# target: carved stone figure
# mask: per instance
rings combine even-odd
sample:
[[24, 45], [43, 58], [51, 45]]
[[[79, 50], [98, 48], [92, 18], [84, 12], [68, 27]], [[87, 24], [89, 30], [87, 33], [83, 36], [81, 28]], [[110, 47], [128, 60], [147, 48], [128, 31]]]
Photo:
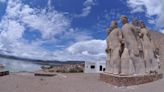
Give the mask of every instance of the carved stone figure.
[[[106, 72], [112, 73], [115, 74], [120, 74], [121, 72], [121, 65], [120, 67], [121, 63], [120, 51], [121, 47], [120, 49], [121, 44], [120, 42], [122, 38], [122, 35], [120, 30], [117, 26], [117, 25], [116, 21], [112, 21], [111, 25], [110, 32], [107, 38], [107, 51], [106, 49], [107, 53], [107, 68]], [[109, 30], [108, 31], [109, 33]]]
[[121, 31], [117, 26], [117, 25], [116, 21], [112, 21], [111, 25], [107, 30], [108, 36], [106, 40], [107, 44], [106, 52], [107, 56], [106, 61], [107, 61], [106, 65], [106, 69], [105, 73], [101, 73], [100, 76], [100, 80], [104, 81], [104, 82], [112, 84], [118, 86], [126, 86], [142, 84], [154, 81], [162, 78], [162, 74], [160, 70], [160, 62], [159, 55], [161, 55], [161, 51], [159, 54], [159, 47], [154, 46], [154, 39], [152, 39], [148, 30], [145, 26], [144, 23], [138, 20], [134, 20], [130, 25], [128, 22], [128, 18], [125, 16], [121, 16], [121, 21], [123, 25]]
[[[141, 26], [141, 21], [137, 19], [133, 19], [132, 21], [132, 25], [135, 29], [137, 33], [136, 34], [137, 36], [136, 37], [138, 45], [139, 51], [139, 57], [142, 62], [144, 62], [144, 68], [146, 68], [146, 62], [144, 60], [144, 54], [143, 49], [143, 45], [141, 41], [141, 35], [143, 35], [139, 32], [141, 32], [140, 24]], [[146, 72], [146, 69], [145, 70]]]
[[107, 40], [107, 50], [106, 48], [107, 56], [107, 63], [106, 72], [114, 74], [125, 75], [140, 75], [153, 73], [157, 73], [160, 68], [159, 59], [159, 52], [157, 48], [156, 49], [151, 39], [149, 32], [145, 26], [143, 22], [136, 20], [133, 21], [132, 24], [129, 24], [126, 16], [122, 16], [121, 19], [123, 26], [122, 25], [122, 30], [119, 29], [116, 21], [112, 21], [111, 26], [110, 26], [107, 31], [108, 35], [106, 42]]
[[122, 29], [122, 33], [123, 37], [124, 45], [125, 48], [121, 58], [121, 66], [122, 70], [121, 71], [123, 72], [120, 72], [124, 75], [137, 74], [142, 74], [144, 71], [144, 63], [139, 56], [140, 46], [140, 44], [138, 42], [138, 32], [135, 28], [135, 27], [130, 24], [128, 24], [128, 20], [126, 16], [122, 16], [121, 19], [123, 25]]
[[[141, 40], [143, 45], [144, 59], [145, 63], [146, 61], [146, 72], [149, 73], [151, 71], [156, 71], [157, 70], [159, 65], [158, 66], [158, 61], [155, 57], [155, 48], [151, 39], [150, 34], [148, 30], [145, 26], [144, 22], [141, 22], [141, 34], [142, 38], [141, 36], [142, 39]], [[156, 56], [158, 57], [157, 54]]]
[[156, 65], [157, 72], [160, 73], [161, 71], [160, 70], [161, 68], [160, 61], [159, 57], [160, 59], [159, 48], [155, 48], [155, 53], [154, 51], [155, 57], [157, 62], [155, 62], [159, 65], [157, 67]]

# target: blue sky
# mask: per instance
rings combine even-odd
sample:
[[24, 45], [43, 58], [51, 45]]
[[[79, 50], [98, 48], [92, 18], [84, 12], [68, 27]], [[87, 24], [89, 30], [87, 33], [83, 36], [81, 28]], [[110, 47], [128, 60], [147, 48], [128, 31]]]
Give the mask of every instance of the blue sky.
[[162, 9], [164, 9], [163, 0], [156, 1], [150, 0], [70, 0], [10, 0], [0, 0], [0, 47], [1, 53], [6, 54], [15, 55], [15, 56], [41, 59], [78, 60], [104, 60], [105, 54], [104, 50], [106, 46], [105, 42], [106, 34], [106, 29], [109, 25], [112, 20], [117, 20], [121, 29], [120, 15], [124, 15], [128, 16], [129, 20], [130, 21], [135, 18], [139, 19], [144, 21], [149, 29], [153, 29], [157, 31], [164, 32], [164, 18], [163, 14]]

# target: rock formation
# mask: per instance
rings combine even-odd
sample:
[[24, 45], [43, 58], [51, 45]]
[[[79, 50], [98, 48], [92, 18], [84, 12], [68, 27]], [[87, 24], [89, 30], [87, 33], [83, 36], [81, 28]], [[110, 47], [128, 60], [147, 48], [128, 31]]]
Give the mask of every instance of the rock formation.
[[164, 34], [162, 34], [162, 33], [151, 30], [149, 30], [149, 31], [151, 35], [151, 39], [154, 44], [155, 48], [158, 48], [159, 49], [159, 53], [157, 54], [159, 54], [160, 62], [164, 64]]

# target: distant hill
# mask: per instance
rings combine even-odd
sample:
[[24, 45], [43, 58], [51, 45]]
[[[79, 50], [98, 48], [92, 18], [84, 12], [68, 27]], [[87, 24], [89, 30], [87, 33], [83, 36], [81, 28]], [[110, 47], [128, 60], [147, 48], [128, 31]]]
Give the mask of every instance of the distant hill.
[[52, 60], [43, 60], [35, 59], [25, 58], [13, 56], [0, 54], [0, 58], [5, 58], [11, 60], [9, 59], [13, 60], [17, 60], [23, 62], [29, 62], [42, 65], [55, 65], [68, 64], [84, 64], [84, 61], [66, 61]]
[[160, 59], [163, 63], [164, 61], [164, 34], [163, 34], [159, 32], [154, 31], [150, 31], [152, 40], [153, 40], [155, 47], [159, 48], [160, 50]]

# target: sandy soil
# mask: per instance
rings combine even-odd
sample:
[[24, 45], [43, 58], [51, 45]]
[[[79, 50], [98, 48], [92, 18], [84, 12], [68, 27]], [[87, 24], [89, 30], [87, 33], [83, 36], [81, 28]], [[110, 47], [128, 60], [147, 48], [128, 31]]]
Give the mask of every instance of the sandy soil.
[[0, 78], [0, 92], [164, 92], [164, 79], [151, 83], [146, 84], [137, 86], [124, 87], [120, 87], [120, 88], [107, 84], [99, 80], [99, 74], [60, 74], [56, 76], [52, 77], [43, 77], [35, 76], [31, 73], [17, 73], [15, 74], [11, 74], [7, 76], [1, 77]]
[[[122, 87], [117, 87], [103, 82], [99, 80], [99, 74], [92, 74], [76, 73], [68, 74], [70, 73], [60, 74], [56, 75], [58, 76], [48, 77], [34, 76], [34, 74], [32, 73], [13, 73], [11, 74], [6, 76], [0, 77], [0, 92], [164, 92], [164, 78], [160, 80], [154, 82], [136, 86]], [[164, 73], [164, 67], [162, 67], [163, 75]], [[164, 65], [164, 62], [161, 64]]]

